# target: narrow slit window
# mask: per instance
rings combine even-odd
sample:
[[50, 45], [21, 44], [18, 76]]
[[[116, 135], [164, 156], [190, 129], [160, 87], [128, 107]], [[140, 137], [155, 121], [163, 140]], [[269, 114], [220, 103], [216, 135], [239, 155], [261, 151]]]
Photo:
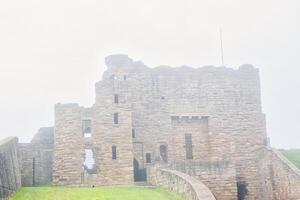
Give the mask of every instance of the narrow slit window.
[[83, 135], [86, 139], [87, 138], [91, 137], [92, 133], [91, 126], [91, 120], [83, 120], [82, 123], [82, 127]]
[[119, 122], [119, 118], [118, 113], [114, 113], [114, 124], [118, 124]]
[[168, 162], [168, 157], [167, 146], [165, 145], [161, 145], [160, 148], [160, 154], [161, 158], [164, 162]]
[[115, 160], [117, 159], [117, 149], [115, 145], [113, 146], [112, 147], [112, 159]]
[[146, 153], [146, 163], [151, 163], [151, 153]]
[[118, 94], [114, 94], [114, 103], [117, 104], [119, 103], [119, 98]]
[[135, 138], [136, 136], [135, 129], [132, 129], [132, 138]]
[[190, 134], [185, 134], [185, 141], [186, 155], [186, 159], [193, 159], [193, 150], [192, 139], [192, 135]]

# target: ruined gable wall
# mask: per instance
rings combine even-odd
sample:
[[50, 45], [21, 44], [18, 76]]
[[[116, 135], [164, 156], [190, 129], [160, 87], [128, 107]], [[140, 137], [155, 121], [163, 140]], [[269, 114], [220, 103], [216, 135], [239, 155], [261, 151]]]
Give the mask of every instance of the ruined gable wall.
[[[34, 137], [30, 143], [19, 143], [18, 146], [20, 158], [22, 181], [22, 186], [31, 186], [34, 184], [38, 185], [50, 183], [52, 180], [52, 172], [53, 158], [54, 142], [53, 127], [43, 127], [45, 128], [40, 128], [38, 132]], [[35, 162], [35, 177], [33, 181], [33, 162]]]

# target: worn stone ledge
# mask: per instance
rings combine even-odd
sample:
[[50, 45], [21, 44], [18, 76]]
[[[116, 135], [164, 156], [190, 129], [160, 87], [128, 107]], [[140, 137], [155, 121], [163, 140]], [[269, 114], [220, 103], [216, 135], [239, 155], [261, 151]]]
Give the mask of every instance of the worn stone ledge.
[[269, 166], [271, 166], [270, 171], [271, 179], [273, 194], [273, 199], [299, 200], [300, 198], [300, 170], [293, 164], [282, 154], [277, 150], [272, 148], [268, 148], [268, 154]]
[[281, 160], [283, 164], [284, 164], [298, 176], [299, 176], [299, 180], [300, 178], [300, 172], [299, 168], [298, 168], [284, 156], [281, 152], [276, 149], [272, 148], [268, 148], [269, 151], [274, 154], [277, 158]]
[[216, 199], [208, 187], [207, 187], [200, 181], [188, 175], [178, 171], [166, 169], [162, 169], [154, 166], [152, 166], [148, 168], [148, 179], [149, 183], [154, 185], [161, 186], [168, 189], [168, 190], [173, 191], [179, 194], [185, 198], [185, 200], [216, 200]]

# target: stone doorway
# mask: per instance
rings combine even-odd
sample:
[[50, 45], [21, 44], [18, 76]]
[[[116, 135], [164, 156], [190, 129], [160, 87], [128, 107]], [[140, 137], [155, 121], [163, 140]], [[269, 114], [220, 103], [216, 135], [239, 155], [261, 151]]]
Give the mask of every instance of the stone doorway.
[[237, 184], [238, 196], [238, 200], [245, 200], [248, 190], [247, 189], [247, 185], [245, 181], [238, 181]]
[[147, 180], [147, 175], [146, 168], [140, 168], [139, 162], [138, 162], [135, 158], [133, 162], [134, 170], [134, 181], [137, 182], [146, 182]]

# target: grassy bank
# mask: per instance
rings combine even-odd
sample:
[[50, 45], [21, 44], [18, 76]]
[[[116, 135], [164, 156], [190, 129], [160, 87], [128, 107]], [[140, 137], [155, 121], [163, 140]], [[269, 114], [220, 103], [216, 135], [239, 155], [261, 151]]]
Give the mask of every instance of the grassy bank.
[[300, 169], [300, 149], [291, 149], [289, 150], [280, 150], [282, 153], [284, 155], [293, 163]]
[[57, 187], [24, 187], [9, 200], [183, 200], [178, 195], [169, 192], [160, 188], [151, 188], [129, 187], [107, 187], [85, 188], [79, 188]]

